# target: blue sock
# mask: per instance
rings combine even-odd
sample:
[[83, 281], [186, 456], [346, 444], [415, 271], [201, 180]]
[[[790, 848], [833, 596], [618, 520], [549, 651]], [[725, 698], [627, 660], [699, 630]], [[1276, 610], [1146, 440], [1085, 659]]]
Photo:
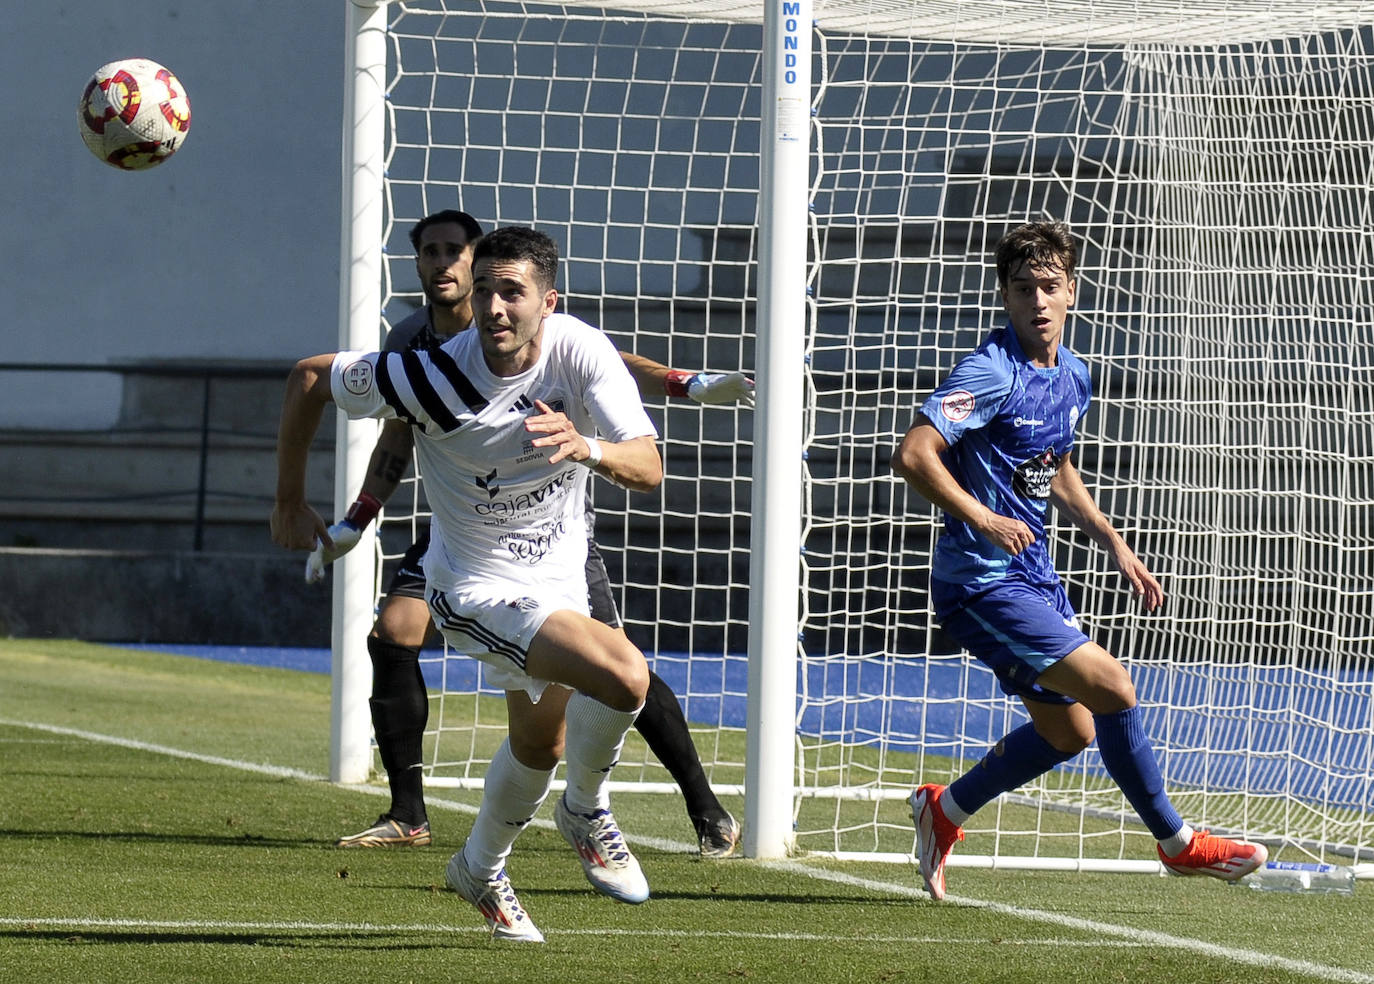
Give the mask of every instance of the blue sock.
[[1093, 715], [1099, 751], [1107, 770], [1144, 823], [1157, 840], [1167, 840], [1185, 825], [1164, 790], [1162, 777], [1150, 743], [1143, 730], [1139, 705], [1113, 714]]
[[951, 784], [945, 793], [963, 813], [970, 815], [999, 795], [1017, 788], [1073, 757], [1053, 747], [1028, 723], [1009, 733], [990, 750], [976, 766]]

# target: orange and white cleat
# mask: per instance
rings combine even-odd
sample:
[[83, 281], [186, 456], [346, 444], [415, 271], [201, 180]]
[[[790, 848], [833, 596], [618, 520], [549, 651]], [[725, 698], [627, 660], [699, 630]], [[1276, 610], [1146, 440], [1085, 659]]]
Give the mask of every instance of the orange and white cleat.
[[947, 819], [938, 802], [946, 787], [934, 784], [919, 786], [909, 797], [917, 838], [919, 867], [927, 890], [933, 900], [942, 900], [945, 896], [945, 862], [955, 843], [964, 839], [963, 829]]
[[1162, 848], [1157, 849], [1161, 861], [1170, 872], [1181, 875], [1205, 875], [1226, 881], [1233, 882], [1256, 870], [1266, 862], [1268, 855], [1267, 848], [1261, 844], [1215, 836], [1206, 831], [1195, 831], [1187, 848], [1180, 854], [1172, 858], [1165, 855]]

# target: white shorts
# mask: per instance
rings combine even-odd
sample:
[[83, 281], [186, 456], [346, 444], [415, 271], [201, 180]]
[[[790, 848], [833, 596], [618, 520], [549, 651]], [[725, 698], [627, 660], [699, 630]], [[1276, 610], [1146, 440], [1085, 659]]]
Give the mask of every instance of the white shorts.
[[486, 582], [449, 591], [431, 587], [428, 592], [428, 603], [432, 619], [450, 647], [483, 662], [485, 680], [490, 686], [505, 690], [523, 690], [536, 704], [551, 681], [530, 677], [524, 670], [528, 647], [547, 618], [555, 611], [570, 610], [589, 615], [587, 597], [576, 598], [551, 592], [545, 587], [539, 596], [529, 594], [530, 586], [511, 583]]

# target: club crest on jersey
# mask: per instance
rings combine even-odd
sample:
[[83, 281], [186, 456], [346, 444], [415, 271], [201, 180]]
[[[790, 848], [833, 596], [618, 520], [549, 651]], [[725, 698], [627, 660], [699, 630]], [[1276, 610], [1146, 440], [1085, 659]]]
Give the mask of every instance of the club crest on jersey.
[[542, 447], [536, 448], [533, 443], [533, 439], [524, 439], [522, 443], [520, 454], [516, 459], [516, 464], [523, 464], [535, 460], [547, 459], [549, 455], [549, 450]]
[[1013, 472], [1013, 486], [1016, 492], [1029, 498], [1040, 499], [1049, 499], [1051, 486], [1064, 457], [1055, 452], [1053, 448], [1048, 448], [1019, 465]]
[[374, 372], [373, 364], [365, 360], [360, 360], [352, 363], [342, 371], [341, 377], [344, 388], [350, 393], [356, 395], [364, 395], [373, 388]]
[[942, 414], [950, 421], [954, 423], [959, 423], [967, 419], [975, 408], [975, 398], [973, 394], [965, 390], [959, 390], [947, 394], [941, 401], [940, 405]]

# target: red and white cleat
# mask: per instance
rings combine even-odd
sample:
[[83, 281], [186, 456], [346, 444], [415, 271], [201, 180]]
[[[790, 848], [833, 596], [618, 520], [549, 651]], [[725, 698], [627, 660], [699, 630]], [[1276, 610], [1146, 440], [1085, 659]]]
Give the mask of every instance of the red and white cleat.
[[1169, 857], [1158, 847], [1160, 860], [1171, 872], [1181, 875], [1205, 875], [1228, 881], [1236, 881], [1263, 865], [1268, 857], [1267, 848], [1261, 844], [1215, 836], [1205, 831], [1195, 831], [1187, 848], [1176, 857]]
[[917, 788], [909, 798], [917, 834], [918, 860], [921, 874], [927, 890], [933, 899], [940, 900], [945, 897], [945, 862], [955, 843], [964, 839], [963, 829], [949, 821], [940, 807], [939, 800], [945, 789], [943, 785], [927, 784]]

